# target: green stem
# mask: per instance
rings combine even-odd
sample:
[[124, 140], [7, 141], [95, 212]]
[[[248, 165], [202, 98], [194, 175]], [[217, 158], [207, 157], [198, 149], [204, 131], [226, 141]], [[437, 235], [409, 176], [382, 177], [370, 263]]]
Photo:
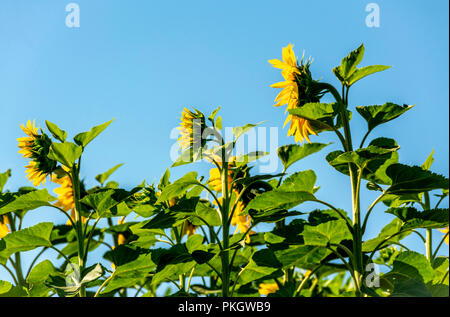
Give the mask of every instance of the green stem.
[[17, 280], [14, 274], [6, 265], [2, 264], [0, 264], [1, 266], [5, 268], [5, 269], [11, 276], [15, 285], [19, 285]]
[[[361, 297], [361, 285], [363, 274], [363, 264], [362, 241], [361, 215], [360, 210], [360, 197], [359, 197], [361, 178], [361, 171], [358, 171], [354, 164], [348, 163], [351, 182], [352, 196], [352, 205], [353, 227], [353, 245], [354, 263], [352, 262], [354, 278], [355, 278], [356, 295]], [[341, 111], [341, 115], [343, 124], [345, 138], [347, 147], [346, 151], [353, 151], [352, 140], [348, 114], [346, 110], [348, 106], [348, 99], [349, 87], [347, 87], [342, 90], [345, 94]]]
[[221, 253], [222, 271], [222, 297], [229, 297], [230, 274], [229, 259], [229, 209], [228, 176], [228, 163], [225, 158], [225, 154], [222, 150], [222, 160], [223, 164], [222, 175], [222, 198], [223, 198], [221, 211], [222, 215], [222, 226], [223, 230], [222, 233], [223, 239], [222, 243], [223, 249]]
[[[71, 177], [74, 199], [75, 222], [77, 235], [78, 245], [78, 257], [79, 261], [80, 273], [84, 271], [85, 264], [84, 259], [84, 243], [83, 226], [81, 214], [80, 193], [80, 186], [79, 173], [81, 161], [81, 157], [78, 162], [78, 168], [75, 163], [71, 170]], [[84, 298], [86, 295], [85, 288], [83, 285], [80, 289], [79, 296]]]
[[432, 256], [432, 260], [434, 261], [434, 259], [435, 259], [440, 248], [445, 240], [449, 235], [449, 232], [447, 232], [442, 238], [439, 244], [435, 250]]
[[111, 276], [106, 279], [101, 285], [95, 294], [94, 297], [97, 297], [110, 280], [113, 278], [115, 271], [111, 274]]
[[[432, 256], [433, 252], [432, 247], [432, 229], [427, 228], [426, 231], [426, 245], [425, 243], [426, 249], [426, 256], [429, 262], [432, 263]], [[425, 192], [424, 195], [425, 210], [430, 210], [430, 197], [428, 192]]]
[[306, 283], [315, 272], [323, 265], [321, 264], [320, 264], [314, 268], [308, 275], [303, 278], [299, 286], [296, 290], [293, 295], [293, 297], [296, 297], [301, 291], [306, 284]]

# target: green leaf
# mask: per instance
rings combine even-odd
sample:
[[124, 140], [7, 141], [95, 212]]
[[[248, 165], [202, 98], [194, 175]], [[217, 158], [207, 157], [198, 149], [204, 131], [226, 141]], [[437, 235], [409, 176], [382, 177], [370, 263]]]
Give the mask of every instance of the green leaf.
[[277, 259], [272, 251], [268, 249], [263, 249], [254, 253], [250, 261], [244, 268], [242, 272], [239, 280], [240, 284], [246, 284], [253, 281], [260, 279], [267, 278], [274, 275], [282, 275], [281, 269], [282, 265]]
[[305, 245], [316, 246], [326, 246], [330, 244], [337, 244], [344, 240], [351, 239], [352, 235], [348, 229], [346, 222], [342, 219], [337, 220], [329, 221], [313, 226], [305, 226], [302, 234], [303, 236]]
[[46, 120], [45, 122], [47, 127], [54, 138], [55, 138], [64, 143], [67, 137], [67, 132], [63, 130], [62, 130], [55, 124], [51, 122]]
[[58, 199], [50, 195], [46, 189], [37, 190], [26, 193], [26, 194], [13, 197], [13, 199], [6, 204], [0, 207], [0, 215], [14, 211], [23, 210], [32, 210], [44, 206], [53, 206], [49, 203]]
[[349, 77], [347, 81], [346, 80], [348, 88], [349, 87], [361, 79], [372, 74], [383, 71], [387, 69], [391, 68], [391, 66], [377, 65], [373, 65], [364, 67], [358, 69], [351, 75]]
[[301, 107], [293, 109], [289, 109], [289, 113], [306, 119], [312, 122], [317, 126], [316, 129], [320, 131], [325, 130], [331, 130], [335, 126], [334, 121], [335, 118], [338, 113], [339, 108], [337, 103], [307, 103]]
[[125, 202], [131, 197], [138, 192], [144, 188], [146, 182], [144, 182], [130, 191], [119, 189], [102, 189], [96, 192], [83, 197], [80, 201], [84, 204], [94, 209], [97, 214], [97, 217], [101, 217], [122, 216], [128, 215], [131, 211]]
[[270, 223], [277, 222], [284, 219], [288, 217], [301, 215], [305, 213], [303, 213], [295, 211], [279, 210], [278, 209], [266, 211], [257, 211], [253, 209], [249, 211], [249, 215], [250, 215], [253, 221], [253, 224], [262, 223], [262, 222], [266, 223]]
[[93, 127], [90, 131], [77, 134], [74, 138], [75, 143], [83, 147], [84, 148], [85, 147], [94, 139], [105, 129], [109, 126], [109, 124], [115, 119], [113, 119], [109, 121], [100, 125]]
[[307, 170], [305, 171], [297, 172], [291, 175], [283, 181], [283, 183], [275, 190], [280, 191], [285, 191], [289, 192], [300, 191], [307, 192], [312, 194], [316, 191], [314, 185], [316, 181], [316, 176], [313, 170]]
[[27, 278], [27, 280], [30, 296], [35, 297], [47, 297], [50, 290], [44, 283], [50, 275], [56, 271], [55, 267], [53, 265], [50, 260], [45, 260], [34, 266]]
[[334, 159], [330, 162], [329, 162], [332, 166], [336, 165], [352, 163], [358, 166], [362, 170], [366, 168], [370, 162], [397, 150], [400, 147], [389, 148], [385, 148], [371, 145], [366, 148], [355, 150], [357, 151], [346, 152], [340, 155]]
[[83, 151], [82, 147], [70, 142], [66, 142], [64, 143], [52, 143], [48, 156], [51, 159], [57, 161], [61, 163], [66, 167], [71, 168], [75, 162], [81, 155]]
[[403, 207], [399, 208], [391, 208], [385, 212], [395, 215], [404, 223], [401, 230], [422, 228], [433, 229], [442, 228], [449, 225], [449, 209], [435, 209], [431, 210], [419, 211], [415, 208], [411, 207]]
[[113, 173], [119, 168], [125, 164], [123, 163], [116, 165], [107, 171], [101, 174], [98, 174], [95, 178], [102, 186], [103, 184], [112, 174]]
[[279, 157], [283, 164], [285, 170], [290, 166], [296, 162], [304, 158], [321, 150], [332, 143], [325, 144], [319, 143], [306, 143], [302, 145], [294, 144], [286, 145], [279, 147], [277, 152]]
[[390, 297], [419, 297], [423, 298], [432, 296], [426, 286], [423, 282], [412, 279], [404, 279], [393, 283], [394, 290]]
[[398, 117], [415, 106], [409, 105], [404, 105], [402, 106], [389, 102], [383, 105], [360, 106], [356, 107], [357, 112], [367, 121], [369, 131], [370, 131], [379, 125], [390, 121]]
[[94, 281], [98, 279], [104, 275], [105, 271], [103, 267], [100, 263], [98, 263], [86, 269], [86, 271], [82, 278], [81, 283], [82, 285], [87, 284]]
[[217, 226], [221, 225], [221, 219], [218, 210], [209, 206], [208, 206], [204, 203], [200, 201], [196, 206], [195, 211], [195, 216], [190, 217], [189, 219], [192, 224], [197, 226], [204, 225], [204, 222], [198, 218], [200, 217], [207, 222], [209, 226]]
[[341, 60], [341, 65], [334, 68], [333, 71], [339, 80], [344, 84], [346, 84], [348, 79], [356, 70], [358, 64], [362, 61], [364, 54], [365, 49], [362, 43], [358, 48], [354, 50]]
[[47, 222], [43, 223], [40, 223], [31, 227], [16, 231], [9, 234], [2, 239], [0, 245], [0, 264], [6, 264], [7, 259], [14, 253], [32, 250], [38, 247], [51, 247], [52, 245], [50, 238], [51, 233], [53, 228], [53, 223]]
[[178, 278], [180, 274], [183, 274], [192, 270], [192, 269], [197, 263], [193, 258], [191, 254], [189, 254], [185, 246], [179, 244], [165, 250], [159, 249], [157, 254], [154, 250], [154, 259], [158, 266], [155, 274], [152, 279], [152, 285], [157, 285], [160, 283], [169, 279], [173, 280]]
[[335, 151], [328, 154], [326, 158], [330, 165], [340, 172], [349, 176], [348, 163], [352, 163], [358, 166], [361, 171], [362, 169], [362, 178], [375, 183], [388, 185], [391, 184], [391, 179], [386, 174], [386, 170], [389, 166], [398, 162], [398, 153], [396, 152], [399, 148], [395, 140], [386, 138], [377, 138], [371, 142], [369, 146], [365, 148], [350, 152]]
[[13, 286], [10, 282], [0, 280], [0, 295], [9, 292]]
[[392, 184], [386, 191], [387, 193], [394, 194], [409, 194], [420, 193], [437, 189], [449, 189], [449, 180], [445, 177], [423, 169], [417, 166], [409, 166], [401, 164], [391, 164], [386, 170], [387, 176], [392, 180]]
[[[26, 288], [22, 286], [20, 286], [16, 285], [18, 286], [13, 286], [7, 291], [3, 293], [0, 292], [0, 297], [11, 297], [15, 298], [22, 297], [28, 297], [28, 293]], [[4, 287], [5, 290], [8, 286], [8, 284], [7, 283]], [[0, 289], [2, 284], [3, 281], [0, 282]]]
[[174, 167], [192, 163], [197, 161], [201, 159], [202, 157], [202, 150], [200, 147], [195, 153], [193, 148], [189, 148], [185, 150], [184, 150], [177, 159], [172, 165], [171, 167]]
[[236, 140], [241, 136], [255, 127], [259, 125], [264, 122], [259, 122], [261, 123], [253, 124], [247, 124], [241, 127], [235, 127], [232, 129], [232, 133], [234, 134]]
[[64, 273], [60, 272], [56, 272], [52, 274], [45, 280], [44, 284], [48, 287], [55, 289], [59, 296], [64, 297], [71, 297], [75, 296], [79, 292], [81, 287], [85, 286], [89, 287], [89, 283], [90, 283], [98, 279], [103, 275], [105, 271], [101, 264], [92, 265], [92, 266], [85, 268], [80, 272], [79, 268], [71, 263], [67, 263], [66, 269]]
[[246, 212], [252, 209], [259, 211], [265, 211], [275, 209], [284, 209], [288, 210], [304, 202], [309, 201], [315, 201], [315, 196], [308, 192], [297, 191], [293, 192], [284, 191], [280, 191], [276, 190], [265, 192], [256, 197], [252, 200], [250, 202], [246, 208]]
[[[382, 229], [378, 236], [372, 239], [363, 242], [362, 248], [363, 252], [371, 252], [378, 248], [378, 249], [386, 247], [393, 243], [397, 243], [398, 242], [405, 237], [411, 234], [411, 230], [401, 234], [396, 234], [402, 230], [403, 223], [399, 218], [394, 218], [391, 222]], [[390, 236], [395, 235], [394, 238]]]
[[142, 229], [163, 229], [170, 228], [174, 226], [178, 226], [193, 215], [196, 209], [199, 199], [198, 197], [194, 197], [188, 199], [184, 198], [179, 200], [177, 204], [159, 213], [154, 217], [145, 223], [142, 227]]
[[294, 266], [305, 269], [311, 269], [319, 264], [323, 260], [324, 260], [329, 253], [329, 251], [322, 247], [317, 246], [297, 245], [292, 245], [285, 248], [281, 249], [274, 248], [274, 253], [276, 257], [281, 263], [283, 268], [288, 268]]
[[199, 183], [197, 179], [197, 172], [189, 172], [181, 178], [173, 183], [168, 185], [163, 189], [159, 198], [158, 199], [157, 203], [168, 201], [172, 198], [177, 197], [184, 195], [187, 191], [195, 185]]
[[426, 160], [421, 166], [422, 169], [426, 170], [430, 170], [431, 166], [434, 161], [433, 154], [434, 156], [434, 149], [433, 149], [429, 156], [428, 156]]
[[434, 274], [433, 270], [430, 263], [425, 256], [419, 253], [411, 251], [406, 251], [399, 254], [395, 259], [393, 263], [393, 268], [390, 274], [394, 273], [398, 273], [398, 275], [405, 276], [411, 279], [413, 279], [427, 283], [433, 280]]
[[236, 159], [236, 166], [239, 167], [244, 165], [261, 158], [269, 154], [268, 152], [259, 151], [255, 151], [238, 157]]
[[221, 108], [222, 107], [219, 107], [215, 109], [208, 118], [208, 120], [212, 123], [214, 123], [214, 120], [218, 112]]
[[165, 173], [163, 175], [160, 180], [158, 185], [157, 188], [161, 190], [170, 183], [170, 170], [168, 169], [166, 169]]
[[283, 209], [288, 210], [303, 202], [316, 200], [313, 194], [315, 190], [314, 184], [316, 180], [316, 174], [311, 170], [301, 172], [297, 172], [286, 179], [281, 186], [270, 191], [263, 192], [250, 201], [245, 210], [246, 211], [252, 210], [259, 211], [267, 211], [277, 209]]
[[117, 266], [114, 272], [114, 276], [102, 292], [102, 294], [109, 293], [119, 288], [127, 288], [132, 287], [139, 284], [146, 279], [150, 272], [154, 270], [156, 266], [152, 259], [152, 254], [147, 251], [141, 250], [139, 254], [133, 260], [125, 262], [121, 265]]
[[0, 173], [0, 194], [3, 190], [4, 186], [11, 175], [11, 171], [9, 168], [6, 172]]

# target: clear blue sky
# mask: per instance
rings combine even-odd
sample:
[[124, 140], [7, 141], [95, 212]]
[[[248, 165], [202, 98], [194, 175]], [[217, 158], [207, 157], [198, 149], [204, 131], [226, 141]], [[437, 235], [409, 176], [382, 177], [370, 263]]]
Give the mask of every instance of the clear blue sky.
[[[393, 65], [391, 69], [359, 82], [350, 92], [351, 106], [379, 104], [389, 101], [401, 104], [416, 104], [415, 108], [400, 118], [374, 131], [371, 137], [383, 136], [394, 137], [400, 145], [400, 158], [403, 163], [420, 165], [435, 147], [434, 171], [448, 176], [449, 172], [449, 89], [449, 33], [448, 1], [377, 0], [380, 10], [380, 28], [368, 28], [365, 23], [367, 1], [256, 1], [97, 1], [77, 0], [81, 11], [80, 28], [67, 28], [65, 6], [72, 1], [52, 0], [33, 1], [19, 0], [1, 0], [0, 8], [0, 172], [11, 167], [13, 174], [6, 188], [12, 190], [28, 184], [24, 176], [24, 160], [18, 153], [16, 138], [22, 135], [19, 124], [34, 118], [41, 127], [46, 119], [55, 122], [72, 135], [116, 117], [115, 122], [86, 149], [82, 174], [88, 185], [95, 185], [94, 176], [119, 163], [126, 163], [113, 177], [125, 187], [137, 186], [144, 178], [149, 182], [157, 181], [167, 167], [172, 163], [169, 156], [174, 140], [170, 138], [170, 131], [178, 125], [180, 113], [184, 106], [194, 106], [207, 114], [220, 105], [225, 127], [265, 121], [264, 126], [281, 126], [285, 118], [284, 109], [272, 107], [277, 91], [269, 86], [281, 79], [279, 71], [271, 67], [267, 60], [281, 57], [281, 48], [292, 42], [297, 56], [304, 52], [315, 59], [312, 68], [314, 77], [339, 85], [331, 71], [349, 51], [364, 43], [367, 51], [362, 66], [374, 64]], [[325, 154], [338, 147], [337, 141], [329, 132], [311, 139], [315, 142], [335, 142], [323, 152], [294, 165], [293, 170], [314, 169], [318, 175], [319, 197], [347, 210], [350, 205], [349, 194], [343, 185], [348, 179], [334, 171], [324, 160]], [[373, 237], [391, 218], [379, 209], [369, 229], [367, 238]], [[36, 210], [25, 224], [63, 218], [52, 211]], [[355, 113], [351, 124], [358, 143], [366, 129], [365, 122]], [[279, 145], [293, 143], [294, 139], [286, 137], [287, 129], [279, 129]], [[406, 239], [417, 252], [425, 250], [416, 237]], [[181, 167], [171, 170], [174, 180], [192, 167]], [[362, 195], [366, 205], [375, 198], [371, 192]], [[208, 165], [194, 165], [200, 173], [207, 174]]]

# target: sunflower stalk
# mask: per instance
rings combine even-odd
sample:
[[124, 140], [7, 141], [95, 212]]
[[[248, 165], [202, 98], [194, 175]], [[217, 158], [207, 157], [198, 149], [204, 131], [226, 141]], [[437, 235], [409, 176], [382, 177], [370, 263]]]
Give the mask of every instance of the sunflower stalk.
[[[79, 174], [81, 159], [79, 159], [78, 164], [74, 164], [70, 171], [70, 176], [73, 186], [74, 206], [75, 220], [77, 237], [78, 245], [78, 255], [80, 272], [84, 271], [85, 264], [84, 257], [84, 241], [83, 226], [81, 214], [81, 206], [80, 199], [81, 199]], [[80, 287], [79, 296], [84, 298], [86, 295], [86, 291], [84, 286]]]

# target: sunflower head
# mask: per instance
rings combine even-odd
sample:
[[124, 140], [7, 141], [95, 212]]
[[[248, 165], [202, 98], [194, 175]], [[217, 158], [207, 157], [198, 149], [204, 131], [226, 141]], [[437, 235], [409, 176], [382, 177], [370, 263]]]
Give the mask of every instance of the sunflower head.
[[26, 125], [19, 125], [27, 137], [21, 137], [17, 139], [20, 150], [19, 152], [23, 157], [31, 159], [28, 165], [24, 166], [27, 168], [26, 173], [29, 180], [35, 187], [45, 182], [46, 177], [52, 174], [57, 168], [57, 162], [48, 158], [48, 154], [52, 143], [50, 138], [39, 128], [35, 127], [35, 122], [28, 121]]
[[[233, 180], [247, 176], [249, 168], [245, 165], [238, 168], [236, 162], [236, 156], [231, 156], [227, 162], [228, 166], [228, 179], [227, 183], [230, 191], [232, 189], [238, 192], [242, 189], [243, 185], [239, 184], [232, 184]], [[218, 192], [222, 192], [222, 182], [220, 170], [216, 167], [211, 169], [210, 172], [209, 184], [214, 191]], [[223, 166], [223, 165], [219, 156], [215, 160], [218, 165]]]
[[55, 205], [61, 208], [66, 211], [73, 210], [75, 207], [72, 182], [68, 175], [62, 176], [64, 177], [59, 178], [55, 175], [52, 175], [51, 180], [55, 183], [61, 186], [53, 190], [58, 196], [58, 200]]
[[203, 144], [202, 138], [202, 134], [206, 127], [205, 118], [204, 114], [198, 110], [194, 109], [195, 113], [191, 111], [184, 107], [182, 114], [181, 121], [179, 129], [181, 135], [178, 141], [181, 149], [185, 150], [191, 147], [196, 147], [200, 148]]
[[275, 293], [279, 288], [279, 287], [277, 283], [263, 283], [259, 284], [259, 290], [258, 290], [261, 295], [266, 295], [266, 296], [272, 293]]
[[449, 237], [448, 232], [449, 234], [449, 227], [445, 227], [447, 228], [437, 229], [446, 235], [444, 235], [445, 239], [446, 240], [444, 240], [447, 245], [449, 244]]
[[[126, 240], [127, 240], [124, 234], [123, 233], [119, 233], [117, 237], [117, 244], [120, 245], [125, 244]], [[118, 225], [124, 224], [125, 223], [125, 219], [121, 218], [118, 221]]]
[[[301, 107], [307, 103], [318, 103], [324, 94], [323, 88], [317, 86], [318, 81], [314, 80], [310, 71], [311, 59], [305, 60], [303, 56], [299, 63], [295, 55], [291, 44], [282, 49], [282, 60], [269, 60], [273, 67], [282, 69], [281, 73], [285, 81], [274, 84], [270, 87], [277, 88], [282, 88], [282, 90], [275, 99], [275, 106], [280, 106], [287, 105], [287, 110]], [[313, 134], [317, 134], [314, 124], [305, 119], [289, 114], [284, 124], [285, 125], [290, 121], [290, 127], [288, 132], [288, 136], [295, 136], [296, 143], [305, 139], [310, 143], [309, 135]]]
[[186, 235], [189, 237], [195, 234], [195, 232], [197, 228], [197, 226], [193, 224], [188, 220], [186, 220], [183, 225], [183, 228], [182, 235]]
[[9, 226], [8, 228], [9, 223], [8, 219], [6, 215], [2, 215], [1, 217], [0, 215], [0, 239], [4, 238], [10, 231]]

